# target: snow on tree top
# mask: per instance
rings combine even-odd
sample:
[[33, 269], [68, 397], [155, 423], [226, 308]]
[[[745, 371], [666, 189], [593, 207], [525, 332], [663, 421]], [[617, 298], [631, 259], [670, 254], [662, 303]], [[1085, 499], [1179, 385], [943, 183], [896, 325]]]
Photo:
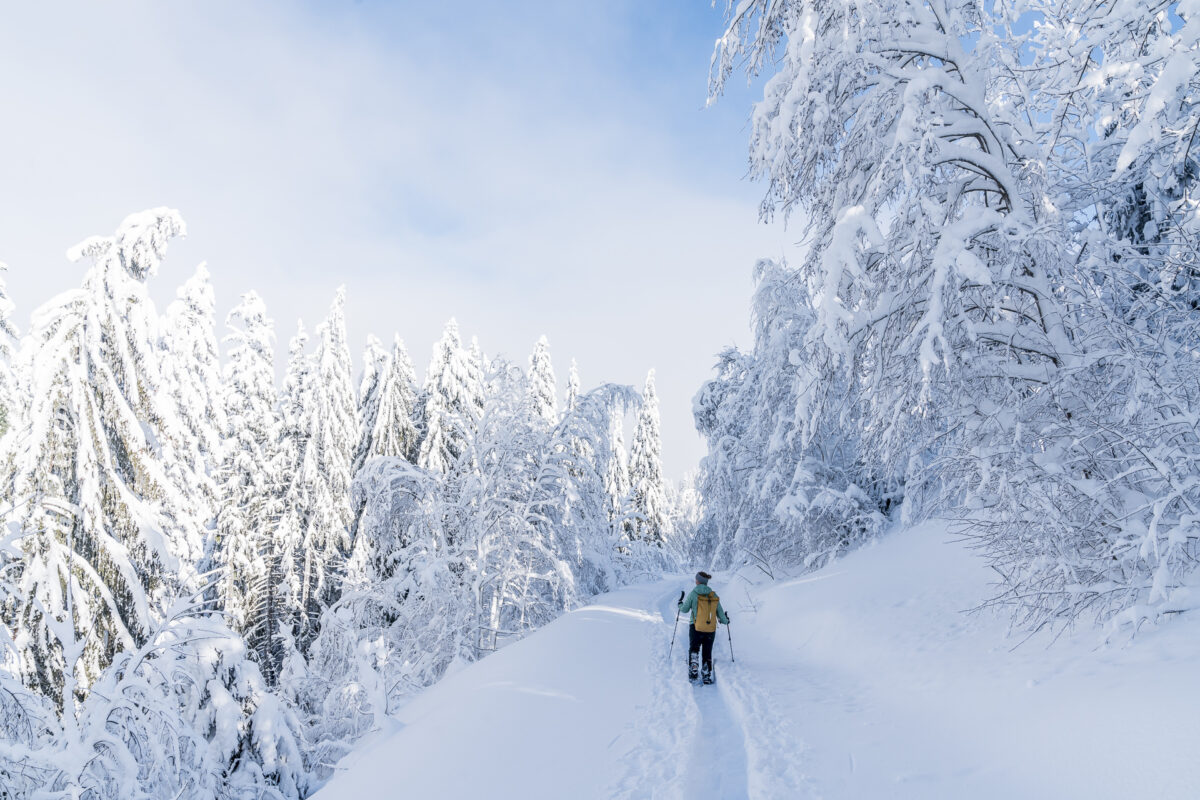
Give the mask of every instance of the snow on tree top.
[[163, 206], [129, 215], [121, 224], [113, 237], [95, 236], [88, 238], [66, 251], [68, 260], [76, 262], [86, 257], [97, 259], [115, 244], [121, 263], [132, 277], [143, 280], [155, 274], [159, 264], [165, 255], [167, 243], [173, 238], [186, 235], [186, 225], [178, 211]]

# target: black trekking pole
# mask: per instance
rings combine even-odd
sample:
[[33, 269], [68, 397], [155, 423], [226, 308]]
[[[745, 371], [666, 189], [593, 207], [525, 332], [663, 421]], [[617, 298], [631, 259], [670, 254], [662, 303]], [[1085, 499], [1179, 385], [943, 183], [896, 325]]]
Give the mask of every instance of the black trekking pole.
[[731, 663], [735, 663], [736, 661], [733, 654], [732, 645], [731, 635], [730, 630], [727, 623], [726, 628], [730, 651], [731, 659]]
[[[673, 633], [669, 653], [669, 660], [673, 653], [673, 646], [676, 636], [680, 612], [679, 608], [677, 606], [677, 614], [675, 620], [675, 625], [673, 629]], [[679, 603], [682, 603], [683, 595], [684, 597], [682, 590]]]

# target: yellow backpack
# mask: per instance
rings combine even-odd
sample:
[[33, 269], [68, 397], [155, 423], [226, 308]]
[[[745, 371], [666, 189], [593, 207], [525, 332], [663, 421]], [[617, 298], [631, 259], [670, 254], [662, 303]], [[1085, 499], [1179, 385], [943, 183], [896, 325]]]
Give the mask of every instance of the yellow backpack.
[[717, 611], [719, 603], [719, 598], [716, 592], [711, 592], [696, 597], [696, 616], [694, 625], [697, 632], [715, 632], [717, 625]]

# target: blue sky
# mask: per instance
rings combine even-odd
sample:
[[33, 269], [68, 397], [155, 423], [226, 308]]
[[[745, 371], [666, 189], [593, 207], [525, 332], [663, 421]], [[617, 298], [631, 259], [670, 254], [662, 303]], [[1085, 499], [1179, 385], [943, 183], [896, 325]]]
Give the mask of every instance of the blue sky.
[[201, 259], [210, 264], [222, 318], [241, 292], [257, 288], [277, 322], [281, 354], [299, 316], [312, 328], [340, 283], [347, 284], [350, 337], [358, 351], [370, 332], [387, 339], [399, 331], [421, 371], [444, 322], [451, 316], [487, 350], [523, 361], [539, 335], [548, 335], [561, 383], [574, 356], [586, 387], [606, 380], [639, 385], [649, 367], [657, 369], [668, 474], [679, 478], [704, 452], [691, 427], [690, 400], [722, 346], [748, 342], [749, 275], [755, 257], [783, 255], [794, 234], [756, 223], [760, 187], [743, 180], [751, 89], [741, 89], [705, 110], [708, 63], [723, 16], [702, 0], [587, 3], [184, 3], [26, 4], [9, 9], [0, 38], [0, 153], [0, 252], [22, 330], [33, 307], [79, 282], [81, 267], [65, 261], [64, 249], [89, 235], [109, 232], [130, 212], [164, 204], [181, 210], [190, 236], [174, 246], [152, 290], [164, 305]]

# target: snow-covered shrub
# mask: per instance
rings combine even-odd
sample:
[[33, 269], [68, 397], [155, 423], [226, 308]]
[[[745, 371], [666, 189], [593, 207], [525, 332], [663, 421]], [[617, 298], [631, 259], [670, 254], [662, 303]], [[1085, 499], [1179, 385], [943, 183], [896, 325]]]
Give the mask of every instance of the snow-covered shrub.
[[700, 481], [706, 509], [692, 553], [698, 561], [722, 567], [753, 563], [771, 572], [775, 567], [819, 565], [879, 533], [899, 497], [899, 481], [884, 481], [867, 463], [867, 448], [856, 425], [861, 400], [851, 379], [820, 361], [825, 355], [807, 341], [815, 318], [796, 271], [765, 260], [756, 267], [757, 286], [754, 301], [755, 339], [753, 352], [726, 351], [718, 361], [718, 377], [702, 386], [693, 403], [697, 427], [709, 444], [709, 455], [702, 461]]
[[[1096, 307], [1092, 313], [1107, 315], [1098, 331], [1106, 346], [1094, 348], [1095, 356], [1066, 365], [1042, 394], [1021, 405], [1020, 435], [979, 454], [984, 466], [972, 484], [968, 529], [1002, 574], [1003, 592], [996, 600], [1019, 608], [1021, 622], [1032, 627], [1085, 615], [1136, 625], [1143, 619], [1193, 605], [1180, 590], [1200, 554], [1200, 436], [1197, 431], [1200, 402], [1200, 361], [1192, 354], [1199, 343], [1190, 298], [1177, 295], [1173, 299], [1124, 297], [1121, 306], [1152, 305], [1133, 316]], [[1138, 294], [1159, 293], [1143, 287]]]
[[98, 800], [148, 800], [166, 797], [203, 799], [256, 797], [293, 798], [303, 796], [312, 784], [299, 745], [301, 732], [296, 716], [268, 692], [240, 637], [214, 617], [174, 619], [158, 631], [146, 646], [119, 654], [80, 704], [70, 703], [61, 724], [47, 705], [12, 682], [0, 681], [0, 702], [5, 720], [0, 741], [0, 786], [13, 798], [89, 797]]
[[295, 688], [301, 705], [320, 731], [311, 739], [326, 748], [345, 746], [370, 728], [397, 701], [438, 680], [454, 661], [474, 658], [474, 604], [463, 577], [465, 568], [445, 535], [438, 477], [398, 457], [377, 457], [368, 460], [354, 482], [354, 504], [361, 509], [355, 550], [348, 565], [347, 584], [341, 600], [322, 617], [321, 631], [313, 644], [302, 686]]
[[51, 785], [59, 771], [55, 758], [61, 745], [62, 730], [49, 700], [30, 691], [4, 669], [0, 669], [0, 797], [22, 800]]

